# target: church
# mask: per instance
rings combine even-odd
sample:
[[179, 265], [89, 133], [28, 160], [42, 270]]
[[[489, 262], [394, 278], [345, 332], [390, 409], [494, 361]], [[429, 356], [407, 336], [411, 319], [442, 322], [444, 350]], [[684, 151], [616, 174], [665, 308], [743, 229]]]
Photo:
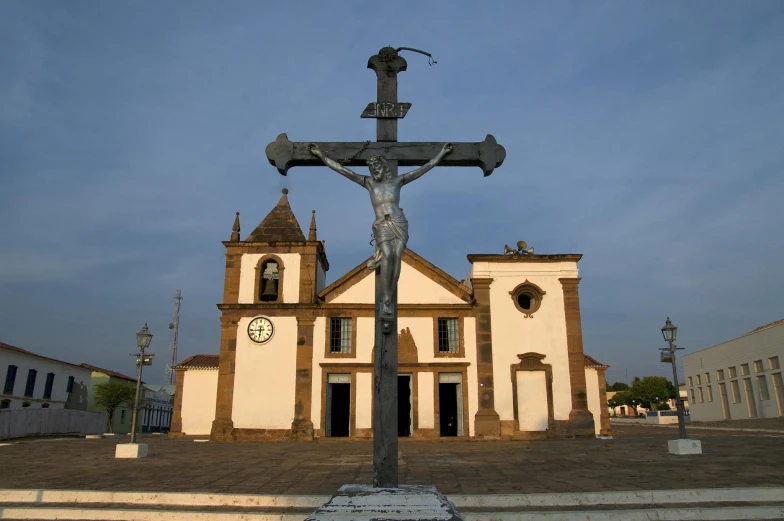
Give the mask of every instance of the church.
[[[605, 372], [608, 367], [583, 353], [577, 264], [580, 254], [535, 254], [522, 248], [501, 254], [468, 254], [468, 276], [460, 282], [408, 248], [404, 253], [398, 291], [398, 415], [400, 436], [427, 439], [454, 437], [537, 439], [552, 437], [591, 437], [611, 434], [606, 398]], [[239, 212], [229, 241], [225, 241], [226, 257], [219, 354], [193, 355], [176, 366], [176, 390], [170, 436], [209, 436], [211, 440], [240, 441], [287, 438], [310, 439], [325, 437], [370, 438], [372, 433], [375, 276], [366, 267], [367, 258], [328, 286], [325, 279], [329, 266], [323, 242], [318, 240], [314, 210], [306, 238], [291, 208], [286, 188], [276, 206], [243, 241], [240, 237]]]

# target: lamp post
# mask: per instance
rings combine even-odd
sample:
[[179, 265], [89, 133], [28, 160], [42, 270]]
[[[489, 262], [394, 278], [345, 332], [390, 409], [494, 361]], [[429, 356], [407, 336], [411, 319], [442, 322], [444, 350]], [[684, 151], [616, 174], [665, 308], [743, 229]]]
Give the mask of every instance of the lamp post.
[[137, 344], [140, 350], [138, 354], [132, 354], [129, 356], [136, 356], [137, 376], [136, 389], [132, 414], [131, 431], [130, 444], [136, 443], [137, 420], [138, 414], [142, 373], [144, 365], [151, 365], [154, 354], [145, 354], [145, 349], [149, 347], [150, 342], [153, 335], [149, 331], [146, 322], [144, 326], [136, 335], [137, 339]]
[[673, 343], [675, 342], [678, 328], [672, 324], [671, 320], [667, 317], [665, 325], [661, 330], [665, 341], [669, 344], [669, 348], [661, 348], [661, 362], [671, 362], [672, 365], [674, 384], [676, 391], [676, 405], [678, 418], [680, 439], [687, 439], [683, 406], [683, 403], [680, 396], [680, 390], [678, 381], [676, 359], [676, 351], [684, 348], [679, 348]]

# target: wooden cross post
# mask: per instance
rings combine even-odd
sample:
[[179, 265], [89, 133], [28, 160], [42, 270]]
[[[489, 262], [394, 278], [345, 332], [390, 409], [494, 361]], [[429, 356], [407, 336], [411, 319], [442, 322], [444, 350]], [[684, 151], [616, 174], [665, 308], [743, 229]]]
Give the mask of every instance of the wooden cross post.
[[[397, 102], [397, 73], [406, 70], [407, 64], [394, 48], [385, 47], [369, 59], [368, 67], [377, 73], [377, 102], [369, 104], [361, 117], [377, 118], [377, 142], [314, 142], [326, 156], [345, 166], [365, 166], [371, 157], [381, 155], [386, 156], [392, 176], [398, 176], [398, 166], [423, 166], [441, 151], [445, 143], [401, 143], [397, 141], [397, 119], [404, 117], [412, 104]], [[382, 293], [381, 278], [377, 270], [376, 278], [374, 386], [373, 409], [374, 487], [398, 488], [398, 439], [397, 372], [398, 368], [397, 285], [393, 288], [390, 301], [392, 314], [382, 314]], [[441, 160], [440, 166], [479, 166], [487, 177], [504, 162], [506, 152], [489, 133], [482, 143], [453, 143], [453, 151]], [[291, 142], [284, 133], [266, 147], [267, 160], [284, 176], [293, 166], [324, 166], [323, 162], [309, 151], [310, 142]]]

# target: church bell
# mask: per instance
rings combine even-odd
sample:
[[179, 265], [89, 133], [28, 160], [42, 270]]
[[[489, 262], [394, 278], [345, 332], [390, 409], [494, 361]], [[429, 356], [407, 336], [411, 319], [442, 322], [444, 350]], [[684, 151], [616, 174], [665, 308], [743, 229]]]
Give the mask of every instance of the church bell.
[[264, 285], [264, 288], [261, 296], [262, 300], [275, 300], [277, 297], [277, 291], [275, 281], [274, 279], [267, 279]]

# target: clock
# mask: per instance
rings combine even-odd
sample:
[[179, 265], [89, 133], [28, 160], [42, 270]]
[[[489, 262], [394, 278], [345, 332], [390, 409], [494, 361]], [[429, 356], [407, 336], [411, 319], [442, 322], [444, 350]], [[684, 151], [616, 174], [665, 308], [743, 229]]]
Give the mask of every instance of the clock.
[[274, 327], [271, 321], [264, 317], [257, 317], [251, 321], [248, 327], [248, 335], [253, 342], [261, 344], [268, 342], [271, 338], [274, 332]]

